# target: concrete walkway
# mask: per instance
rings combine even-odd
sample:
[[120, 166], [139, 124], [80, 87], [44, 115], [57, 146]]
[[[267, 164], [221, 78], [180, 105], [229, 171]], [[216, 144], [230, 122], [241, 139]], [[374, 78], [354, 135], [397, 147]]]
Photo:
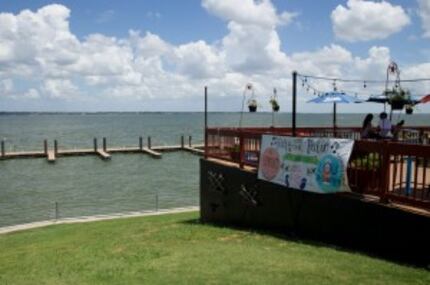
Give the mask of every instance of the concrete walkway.
[[61, 219], [36, 222], [24, 224], [5, 227], [0, 227], [0, 234], [2, 234], [25, 230], [43, 227], [52, 225], [61, 224], [81, 223], [88, 222], [107, 220], [122, 218], [136, 217], [161, 215], [165, 214], [178, 213], [196, 211], [200, 210], [198, 206], [194, 206], [190, 207], [186, 207], [169, 209], [161, 209], [157, 211], [148, 211], [134, 212], [120, 213], [105, 215], [87, 216]]

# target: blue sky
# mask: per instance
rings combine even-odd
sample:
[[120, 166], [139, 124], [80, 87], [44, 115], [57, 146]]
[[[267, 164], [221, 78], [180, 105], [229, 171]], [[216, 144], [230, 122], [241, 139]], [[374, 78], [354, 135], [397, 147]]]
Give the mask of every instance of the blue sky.
[[[403, 78], [430, 77], [430, 0], [367, 1], [363, 0], [340, 1], [336, 0], [313, 1], [309, 0], [254, 0], [120, 1], [4, 1], [0, 2], [0, 110], [13, 111], [152, 111], [167, 110], [192, 111], [201, 110], [203, 86], [209, 85], [214, 110], [239, 111], [244, 87], [249, 81], [254, 84], [257, 96], [265, 103], [273, 87], [277, 87], [281, 102], [287, 106], [284, 110], [288, 111], [291, 89], [291, 70], [297, 70], [302, 73], [334, 77], [383, 79], [386, 67], [392, 58], [400, 65]], [[306, 112], [326, 112], [330, 107], [317, 108], [305, 103], [314, 96], [301, 89], [300, 109]], [[363, 98], [382, 91], [382, 86], [374, 86], [364, 90], [358, 86], [349, 85], [340, 87], [356, 92]], [[429, 83], [408, 86], [418, 97], [430, 93]], [[311, 83], [322, 90], [328, 90], [331, 83], [315, 81]], [[347, 112], [359, 111], [353, 106], [343, 108]], [[369, 105], [370, 110], [378, 111], [381, 106]], [[417, 111], [427, 113], [426, 106]]]

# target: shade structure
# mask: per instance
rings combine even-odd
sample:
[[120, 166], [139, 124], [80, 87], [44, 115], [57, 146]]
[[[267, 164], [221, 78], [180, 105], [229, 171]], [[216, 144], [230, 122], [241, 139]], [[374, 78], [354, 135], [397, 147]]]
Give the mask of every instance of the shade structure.
[[430, 102], [430, 94], [429, 94], [427, 95], [426, 95], [419, 100], [420, 103], [426, 103]]
[[333, 127], [335, 130], [336, 126], [336, 107], [337, 103], [361, 103], [362, 101], [353, 96], [347, 94], [343, 92], [333, 91], [329, 92], [327, 92], [315, 98], [308, 101], [306, 102], [311, 103], [329, 104], [329, 103], [333, 104]]
[[356, 98], [356, 97], [345, 94], [347, 93], [334, 91], [332, 92], [328, 92], [313, 99], [308, 101], [308, 103], [360, 103], [361, 101]]

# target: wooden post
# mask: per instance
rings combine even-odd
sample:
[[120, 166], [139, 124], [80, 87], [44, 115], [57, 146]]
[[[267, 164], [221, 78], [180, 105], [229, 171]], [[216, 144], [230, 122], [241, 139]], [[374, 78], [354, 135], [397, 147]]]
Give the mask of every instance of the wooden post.
[[206, 85], [204, 88], [205, 92], [204, 97], [204, 135], [204, 158], [207, 159], [208, 157], [208, 135], [207, 130], [208, 126], [207, 109], [207, 103], [208, 89]]
[[106, 138], [107, 137], [103, 137], [103, 151], [107, 152], [106, 151], [107, 147]]
[[44, 154], [47, 155], [48, 153], [48, 144], [46, 138], [44, 141]]
[[297, 71], [293, 71], [293, 76], [292, 95], [292, 134], [295, 138], [296, 134], [296, 114], [297, 88]]
[[54, 151], [56, 157], [58, 153], [58, 144], [57, 140], [54, 140]]
[[391, 144], [386, 141], [382, 141], [384, 142], [381, 142], [382, 146], [382, 150], [380, 152], [381, 158], [381, 168], [380, 168], [382, 172], [381, 174], [380, 189], [379, 188], [380, 202], [383, 203], [388, 203], [388, 199], [386, 195], [389, 187], [390, 173], [390, 149], [389, 151], [390, 145]]
[[244, 167], [244, 147], [245, 149], [244, 142], [244, 136], [242, 131], [240, 130], [239, 129], [240, 134], [239, 135], [240, 152], [239, 163], [240, 168], [243, 169]]
[[181, 147], [183, 150], [184, 146], [184, 135], [181, 135]]
[[97, 152], [98, 147], [97, 142], [97, 138], [94, 138], [93, 143], [94, 141], [94, 151]]
[[4, 157], [5, 157], [5, 142], [3, 139], [1, 142], [1, 156]]
[[189, 136], [189, 147], [192, 147], [192, 136]]
[[141, 135], [139, 138], [139, 149], [142, 150], [143, 148], [143, 139]]
[[151, 148], [151, 138], [152, 137], [148, 136], [147, 141], [147, 146], [150, 150]]

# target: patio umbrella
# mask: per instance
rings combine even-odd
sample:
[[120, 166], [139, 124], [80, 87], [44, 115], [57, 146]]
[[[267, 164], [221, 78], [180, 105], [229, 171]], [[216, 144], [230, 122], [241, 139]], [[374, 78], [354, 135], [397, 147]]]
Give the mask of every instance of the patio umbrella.
[[362, 101], [353, 96], [347, 94], [343, 92], [333, 91], [329, 92], [327, 92], [315, 98], [308, 101], [306, 102], [311, 103], [332, 103], [333, 105], [333, 127], [335, 130], [336, 126], [336, 107], [337, 103], [361, 103]]

